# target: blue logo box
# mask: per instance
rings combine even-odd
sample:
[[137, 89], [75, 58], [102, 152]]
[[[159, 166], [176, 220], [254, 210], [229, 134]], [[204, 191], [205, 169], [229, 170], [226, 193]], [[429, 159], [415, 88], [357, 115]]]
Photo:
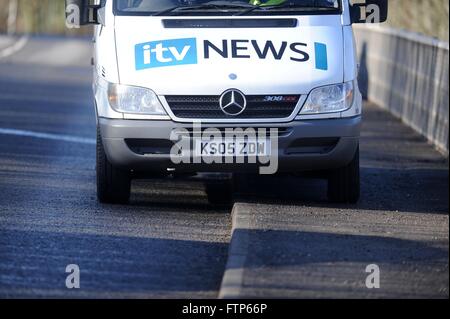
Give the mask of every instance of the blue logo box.
[[155, 41], [137, 44], [135, 47], [135, 54], [136, 70], [141, 70], [145, 69], [169, 66], [193, 64], [198, 64], [196, 38], [185, 38], [183, 39], [176, 39]]

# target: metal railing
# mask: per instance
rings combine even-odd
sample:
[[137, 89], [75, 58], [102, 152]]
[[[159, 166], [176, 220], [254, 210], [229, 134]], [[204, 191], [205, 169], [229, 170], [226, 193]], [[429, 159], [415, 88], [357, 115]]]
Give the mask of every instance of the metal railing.
[[382, 107], [389, 110], [404, 122], [426, 137], [441, 151], [448, 156], [449, 152], [448, 128], [449, 120], [449, 43], [411, 32], [378, 26], [356, 26], [355, 30], [360, 64], [359, 75], [360, 88], [365, 97]]

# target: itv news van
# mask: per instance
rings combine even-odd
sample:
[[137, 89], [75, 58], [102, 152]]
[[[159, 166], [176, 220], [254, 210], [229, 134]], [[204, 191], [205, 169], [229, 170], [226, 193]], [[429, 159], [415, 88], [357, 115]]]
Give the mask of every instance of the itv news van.
[[107, 203], [125, 203], [129, 200], [131, 180], [143, 174], [150, 176], [195, 174], [202, 172], [258, 173], [262, 174], [319, 172], [328, 179], [328, 197], [332, 202], [356, 203], [360, 195], [359, 142], [362, 108], [362, 100], [357, 81], [358, 67], [352, 23], [380, 23], [387, 19], [387, 0], [168, 0], [67, 0], [66, 16], [68, 26], [94, 24], [94, 77], [93, 84], [97, 125], [97, 184], [99, 201]]

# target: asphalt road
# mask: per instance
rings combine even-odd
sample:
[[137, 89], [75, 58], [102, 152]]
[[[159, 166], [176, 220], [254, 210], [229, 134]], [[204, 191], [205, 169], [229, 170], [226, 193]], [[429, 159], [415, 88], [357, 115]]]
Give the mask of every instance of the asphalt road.
[[[133, 184], [133, 197], [130, 206], [112, 206], [97, 204], [95, 192], [95, 145], [90, 142], [95, 136], [94, 111], [92, 105], [89, 42], [72, 41], [64, 42], [57, 38], [31, 39], [21, 52], [0, 62], [0, 128], [80, 137], [79, 142], [16, 135], [0, 134], [0, 297], [202, 297], [213, 298], [217, 296], [225, 264], [230, 234], [230, 211], [208, 207], [203, 183], [163, 182], [146, 184], [138, 183]], [[78, 264], [81, 271], [81, 290], [68, 290], [65, 286], [67, 264]]]
[[[134, 183], [131, 204], [127, 206], [98, 205], [95, 193], [95, 126], [91, 92], [90, 46], [86, 40], [65, 40], [57, 38], [31, 38], [21, 51], [0, 60], [0, 297], [217, 297], [227, 262], [231, 230], [231, 210], [208, 206], [203, 183], [196, 181], [159, 181]], [[398, 237], [408, 234], [408, 240], [433, 241], [440, 262], [427, 264], [417, 273], [434, 272], [438, 274], [428, 284], [443, 290], [436, 296], [448, 295], [448, 162], [419, 136], [383, 111], [367, 105], [362, 144], [362, 201], [356, 206], [331, 206], [325, 202], [324, 182], [300, 178], [264, 179], [241, 184], [236, 195], [237, 202], [249, 211], [256, 211], [264, 204], [263, 212], [276, 212], [290, 217], [279, 220], [296, 225], [305, 220], [298, 217], [310, 213], [325, 217], [329, 224], [322, 232], [331, 232], [330, 228], [342, 226], [342, 215], [358, 219], [357, 211], [363, 216], [354, 228], [363, 235], [386, 230], [375, 222], [381, 215]], [[314, 217], [302, 226], [309, 253], [326, 245], [344, 245], [349, 242], [339, 237], [326, 241], [316, 239]], [[81, 272], [81, 290], [68, 290], [65, 286], [67, 264], [79, 264]], [[398, 245], [390, 253], [391, 245], [376, 240], [377, 252], [387, 255], [380, 259], [387, 262], [399, 248], [404, 255], [416, 246]], [[254, 277], [253, 272], [249, 284], [258, 286], [265, 277]], [[272, 232], [291, 230], [274, 222]], [[410, 273], [411, 268], [403, 268], [396, 258], [399, 274]], [[265, 249], [258, 257], [270, 259], [271, 252]], [[347, 248], [341, 258], [350, 258], [352, 250]], [[411, 258], [426, 260], [431, 255], [423, 254]], [[416, 228], [406, 227], [405, 218], [415, 224]], [[340, 247], [335, 247], [334, 254], [339, 257]], [[425, 221], [427, 226], [420, 229], [420, 223]], [[342, 232], [352, 226], [346, 224]], [[403, 285], [399, 279], [394, 285]], [[412, 214], [419, 218], [408, 218]], [[420, 230], [416, 235], [410, 232]]]
[[[361, 138], [361, 201], [355, 205], [339, 205], [326, 203], [326, 184], [323, 180], [305, 179], [294, 177], [265, 176], [242, 180], [240, 192], [233, 210], [232, 238], [226, 270], [220, 296], [226, 298], [449, 298], [449, 211], [448, 162], [422, 137], [389, 114], [370, 103], [366, 103]], [[367, 289], [365, 282], [367, 276], [366, 267], [375, 263], [380, 269], [380, 289]]]

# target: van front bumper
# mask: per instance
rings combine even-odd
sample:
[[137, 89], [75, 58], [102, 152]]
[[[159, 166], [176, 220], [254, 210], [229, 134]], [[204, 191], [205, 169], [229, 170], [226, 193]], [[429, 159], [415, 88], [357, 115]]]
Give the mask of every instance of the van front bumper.
[[[361, 117], [314, 120], [303, 120], [280, 124], [262, 124], [254, 123], [233, 125], [229, 124], [211, 124], [203, 126], [202, 130], [211, 127], [220, 129], [227, 128], [278, 128], [280, 132], [278, 139], [278, 172], [297, 172], [315, 170], [323, 170], [337, 168], [347, 165], [353, 158], [358, 146], [361, 122]], [[170, 169], [179, 172], [221, 172], [254, 171], [262, 165], [252, 164], [208, 164], [201, 161], [195, 164], [195, 159], [190, 163], [174, 164], [170, 155], [170, 150], [174, 143], [169, 139], [173, 130], [192, 129], [192, 124], [179, 123], [165, 120], [123, 120], [100, 118], [99, 123], [103, 145], [108, 159], [113, 165], [138, 171], [159, 172], [164, 172]]]

